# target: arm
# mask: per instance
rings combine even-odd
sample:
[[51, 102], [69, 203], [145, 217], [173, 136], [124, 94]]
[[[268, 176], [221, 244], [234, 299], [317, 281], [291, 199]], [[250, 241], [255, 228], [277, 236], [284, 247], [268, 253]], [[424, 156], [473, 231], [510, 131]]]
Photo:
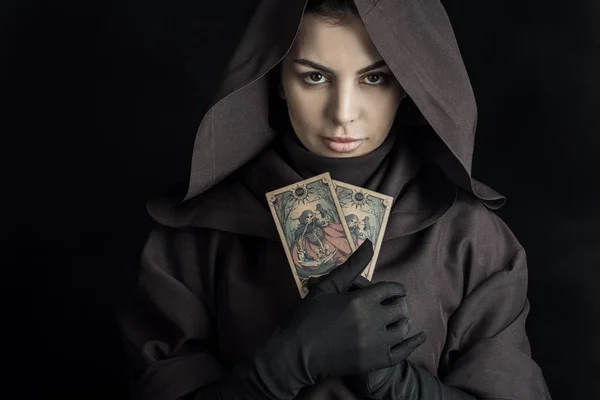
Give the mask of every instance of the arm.
[[[361, 247], [343, 264], [324, 277], [319, 278], [311, 283], [309, 293], [289, 320], [285, 322], [266, 343], [257, 350], [248, 365], [236, 367], [230, 375], [187, 396], [184, 400], [229, 400], [290, 399], [295, 398], [303, 387], [312, 385], [318, 380], [330, 377], [340, 377], [361, 371], [361, 373], [397, 363], [422, 343], [420, 336], [406, 339], [408, 326], [391, 332], [384, 329], [390, 322], [397, 323], [400, 312], [406, 306], [397, 300], [405, 295], [404, 287], [399, 283], [382, 282], [348, 294], [348, 289], [368, 264], [374, 252], [369, 241], [366, 246]], [[358, 325], [346, 323], [346, 321], [358, 321]], [[324, 326], [322, 321], [332, 321]]]
[[406, 359], [392, 367], [370, 373], [365, 375], [347, 378], [348, 385], [363, 399], [374, 400], [476, 400], [474, 397], [454, 387], [445, 384], [426, 370], [415, 365]]
[[[377, 370], [364, 374], [345, 377], [345, 381], [355, 394], [366, 400], [475, 400], [474, 397], [456, 388], [446, 385], [426, 370], [415, 365], [407, 359], [416, 347], [411, 347], [403, 354], [402, 359], [398, 364], [387, 368]], [[354, 283], [350, 289], [369, 287], [371, 283], [360, 276]], [[425, 333], [421, 332], [413, 337], [422, 337], [418, 342], [422, 344], [426, 339]]]
[[[171, 229], [159, 226], [150, 235], [141, 254], [137, 282], [128, 301], [120, 311], [119, 324], [128, 351], [132, 380], [133, 397], [142, 399], [171, 400], [179, 398], [199, 387], [206, 385], [225, 375], [228, 371], [219, 361], [213, 350], [214, 324], [213, 306], [210, 302], [212, 289], [210, 260], [218, 257], [218, 247], [214, 239], [200, 232], [193, 235], [189, 232], [175, 232]], [[197, 266], [206, 266], [205, 271]]]
[[[217, 260], [213, 238], [192, 238], [181, 236], [167, 238], [164, 228], [152, 234], [143, 252], [138, 289], [120, 317], [122, 330], [130, 345], [132, 356], [142, 377], [135, 398], [158, 400], [174, 400], [179, 398], [242, 400], [291, 400], [304, 388], [322, 379], [360, 373], [393, 365], [399, 361], [391, 349], [401, 343], [406, 347], [404, 330], [386, 331], [384, 327], [397, 321], [396, 306], [384, 306], [386, 299], [397, 297], [405, 291], [401, 284], [391, 282], [383, 282], [349, 294], [347, 289], [369, 263], [373, 254], [372, 245], [363, 246], [331, 274], [332, 279], [324, 279], [307, 295], [265, 343], [257, 348], [248, 362], [227, 370], [219, 363], [210, 347], [214, 334], [212, 324], [210, 300], [214, 278], [211, 265]], [[206, 274], [204, 282], [198, 274]]]
[[526, 298], [527, 284], [527, 273], [525, 253], [521, 248], [508, 263], [479, 282], [465, 297], [450, 319], [448, 325], [448, 336], [440, 364], [438, 378], [407, 360], [394, 367], [347, 379], [349, 386], [364, 399], [391, 400], [415, 400], [436, 399], [453, 400], [482, 399], [547, 400], [551, 399], [540, 369], [532, 359], [525, 331], [525, 322], [529, 306]]
[[451, 385], [467, 390], [479, 398], [490, 399], [547, 400], [551, 398], [541, 371], [531, 357], [530, 348], [525, 326], [529, 305], [527, 298], [527, 267], [525, 250], [520, 249], [507, 264], [489, 276], [469, 293], [450, 319], [448, 326], [448, 337], [439, 370], [443, 381]]

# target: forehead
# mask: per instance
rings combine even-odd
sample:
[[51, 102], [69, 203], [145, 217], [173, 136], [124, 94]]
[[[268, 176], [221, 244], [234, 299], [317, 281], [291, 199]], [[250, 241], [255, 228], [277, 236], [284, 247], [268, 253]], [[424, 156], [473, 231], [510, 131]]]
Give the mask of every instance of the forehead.
[[310, 14], [305, 14], [302, 18], [298, 34], [290, 52], [294, 58], [306, 58], [337, 70], [350, 69], [354, 71], [381, 59], [379, 54], [364, 28], [360, 19], [353, 15], [338, 23], [334, 24], [320, 17]]

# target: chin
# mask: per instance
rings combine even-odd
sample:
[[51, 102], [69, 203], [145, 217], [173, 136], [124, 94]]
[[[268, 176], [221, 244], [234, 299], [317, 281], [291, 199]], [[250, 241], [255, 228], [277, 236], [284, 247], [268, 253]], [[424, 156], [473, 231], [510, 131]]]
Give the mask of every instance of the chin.
[[343, 153], [332, 151], [332, 150], [328, 148], [323, 148], [318, 154], [326, 157], [333, 158], [349, 158], [358, 157], [367, 154], [373, 150], [365, 151], [362, 149], [357, 149], [353, 151], [349, 152], [345, 152]]

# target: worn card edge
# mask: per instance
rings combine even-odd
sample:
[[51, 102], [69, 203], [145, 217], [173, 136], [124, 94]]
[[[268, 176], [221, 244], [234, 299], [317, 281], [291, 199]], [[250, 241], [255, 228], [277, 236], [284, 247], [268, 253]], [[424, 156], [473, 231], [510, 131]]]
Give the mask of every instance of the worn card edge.
[[283, 245], [286, 256], [288, 260], [288, 264], [290, 268], [301, 297], [304, 297], [302, 285], [292, 258], [289, 248], [290, 247], [284, 232], [278, 219], [278, 217], [273, 205], [270, 200], [270, 197], [278, 195], [273, 192], [270, 192], [265, 194], [275, 224], [279, 235]]

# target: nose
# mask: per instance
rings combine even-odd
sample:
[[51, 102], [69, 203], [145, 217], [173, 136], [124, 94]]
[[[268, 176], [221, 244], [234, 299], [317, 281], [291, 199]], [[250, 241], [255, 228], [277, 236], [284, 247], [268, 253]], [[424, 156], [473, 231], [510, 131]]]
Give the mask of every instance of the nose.
[[351, 84], [339, 84], [334, 87], [330, 104], [330, 112], [331, 118], [336, 125], [344, 126], [354, 121], [358, 118], [359, 112], [358, 96], [357, 89]]

